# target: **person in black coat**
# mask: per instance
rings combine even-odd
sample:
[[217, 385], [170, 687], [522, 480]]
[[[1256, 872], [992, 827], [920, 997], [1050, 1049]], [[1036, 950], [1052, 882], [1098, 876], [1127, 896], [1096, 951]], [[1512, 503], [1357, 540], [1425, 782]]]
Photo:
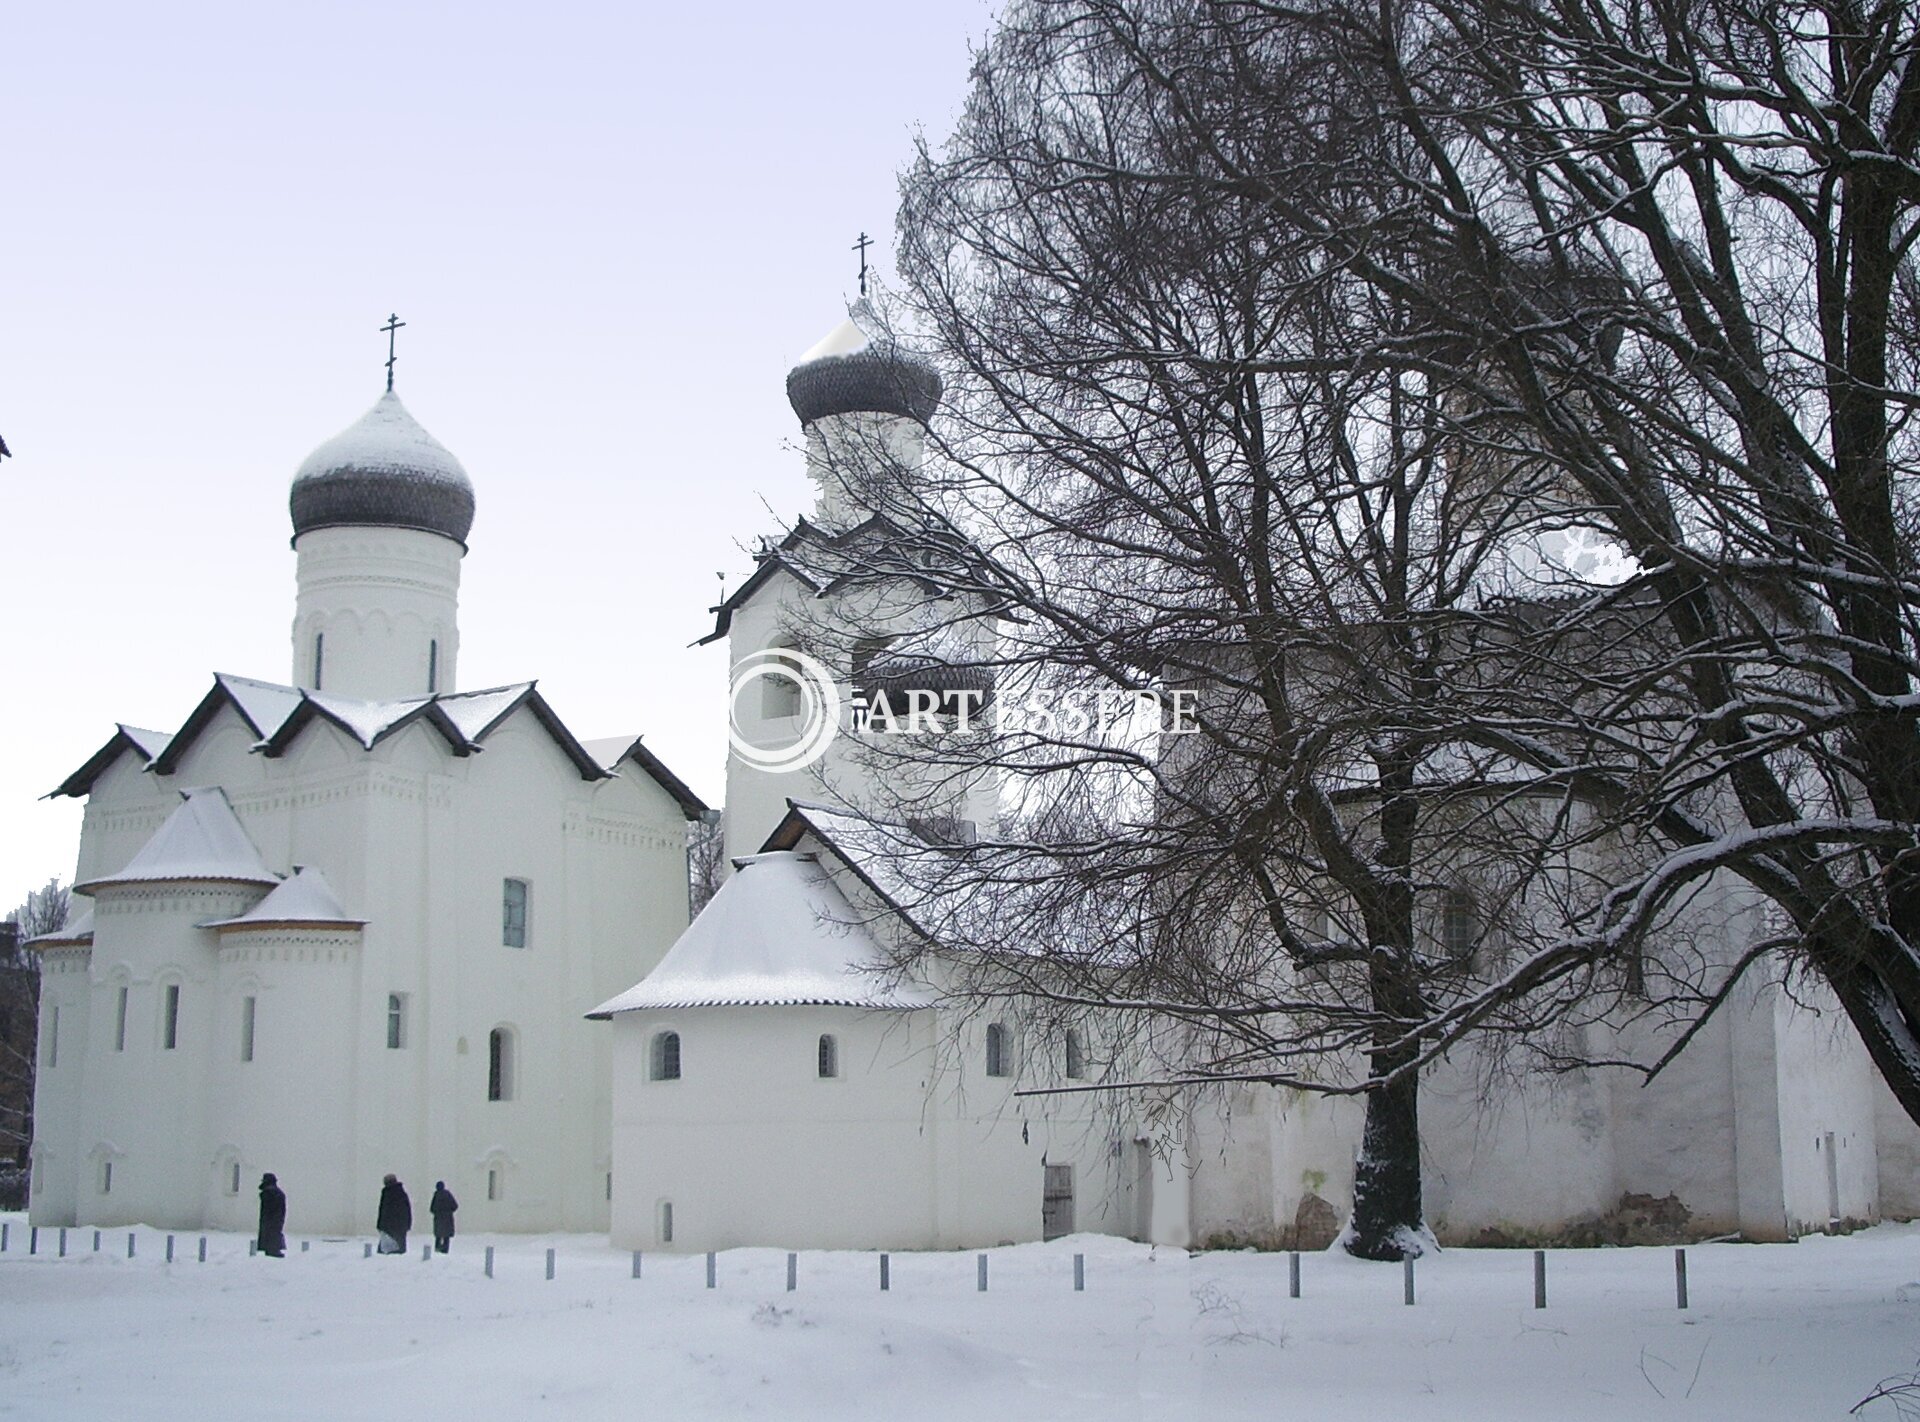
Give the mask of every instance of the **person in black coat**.
[[458, 1208], [457, 1201], [442, 1181], [436, 1181], [435, 1189], [429, 1207], [433, 1223], [434, 1245], [437, 1252], [447, 1253], [455, 1230], [453, 1217]]
[[260, 1203], [257, 1247], [261, 1253], [275, 1258], [284, 1257], [286, 1246], [284, 1230], [287, 1206], [285, 1193], [277, 1186], [277, 1177], [272, 1173], [264, 1173], [259, 1184]]
[[377, 1214], [377, 1227], [382, 1237], [379, 1246], [379, 1252], [400, 1255], [406, 1252], [406, 1236], [412, 1225], [412, 1214], [410, 1200], [396, 1176], [389, 1174], [384, 1179]]

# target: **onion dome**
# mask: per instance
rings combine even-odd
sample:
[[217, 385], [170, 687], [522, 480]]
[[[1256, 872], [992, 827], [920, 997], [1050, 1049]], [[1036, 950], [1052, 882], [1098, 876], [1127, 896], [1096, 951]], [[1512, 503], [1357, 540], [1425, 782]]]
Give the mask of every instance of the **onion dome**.
[[475, 513], [473, 486], [459, 461], [413, 419], [390, 389], [362, 418], [314, 450], [302, 464], [291, 486], [290, 506], [295, 538], [314, 529], [343, 526], [378, 526], [422, 530], [465, 544]]
[[930, 364], [901, 349], [880, 324], [864, 298], [851, 306], [848, 318], [803, 355], [785, 382], [789, 401], [803, 425], [828, 416], [860, 412], [890, 414], [928, 423], [941, 398], [942, 379]]

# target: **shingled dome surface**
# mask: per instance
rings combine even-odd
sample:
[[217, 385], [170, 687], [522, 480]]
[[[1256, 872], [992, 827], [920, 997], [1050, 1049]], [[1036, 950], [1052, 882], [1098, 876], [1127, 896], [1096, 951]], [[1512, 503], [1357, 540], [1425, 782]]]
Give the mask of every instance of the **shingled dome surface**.
[[342, 526], [379, 526], [423, 530], [465, 543], [476, 508], [472, 485], [459, 461], [414, 420], [390, 390], [359, 421], [315, 449], [302, 464], [291, 486], [290, 505], [295, 537], [315, 529]]
[[803, 355], [787, 378], [787, 392], [791, 406], [803, 425], [833, 415], [864, 412], [906, 416], [926, 424], [937, 407], [943, 391], [941, 377], [928, 363], [900, 349], [886, 334], [864, 299], [850, 310], [849, 318]]

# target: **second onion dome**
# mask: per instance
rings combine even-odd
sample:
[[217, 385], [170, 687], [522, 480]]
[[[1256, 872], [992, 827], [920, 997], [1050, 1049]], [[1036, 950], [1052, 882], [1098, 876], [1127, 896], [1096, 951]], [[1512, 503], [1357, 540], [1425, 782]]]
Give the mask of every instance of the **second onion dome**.
[[885, 330], [864, 298], [853, 303], [847, 319], [803, 355], [786, 379], [789, 402], [803, 425], [831, 416], [858, 413], [875, 413], [910, 418], [926, 425], [937, 407], [944, 389], [940, 375], [928, 362], [902, 349]]

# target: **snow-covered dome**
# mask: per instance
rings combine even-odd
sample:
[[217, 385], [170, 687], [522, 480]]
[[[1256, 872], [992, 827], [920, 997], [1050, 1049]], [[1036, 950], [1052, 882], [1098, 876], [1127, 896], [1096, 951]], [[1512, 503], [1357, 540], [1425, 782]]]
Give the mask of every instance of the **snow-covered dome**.
[[787, 377], [786, 387], [791, 406], [804, 425], [831, 415], [867, 412], [906, 416], [926, 424], [940, 401], [943, 387], [939, 374], [926, 362], [901, 349], [884, 330], [864, 298], [854, 304], [847, 319], [805, 353]]
[[290, 507], [295, 537], [321, 527], [369, 525], [425, 530], [465, 544], [476, 508], [472, 485], [460, 462], [411, 417], [395, 393], [388, 390], [362, 418], [314, 450], [302, 464], [291, 486]]

